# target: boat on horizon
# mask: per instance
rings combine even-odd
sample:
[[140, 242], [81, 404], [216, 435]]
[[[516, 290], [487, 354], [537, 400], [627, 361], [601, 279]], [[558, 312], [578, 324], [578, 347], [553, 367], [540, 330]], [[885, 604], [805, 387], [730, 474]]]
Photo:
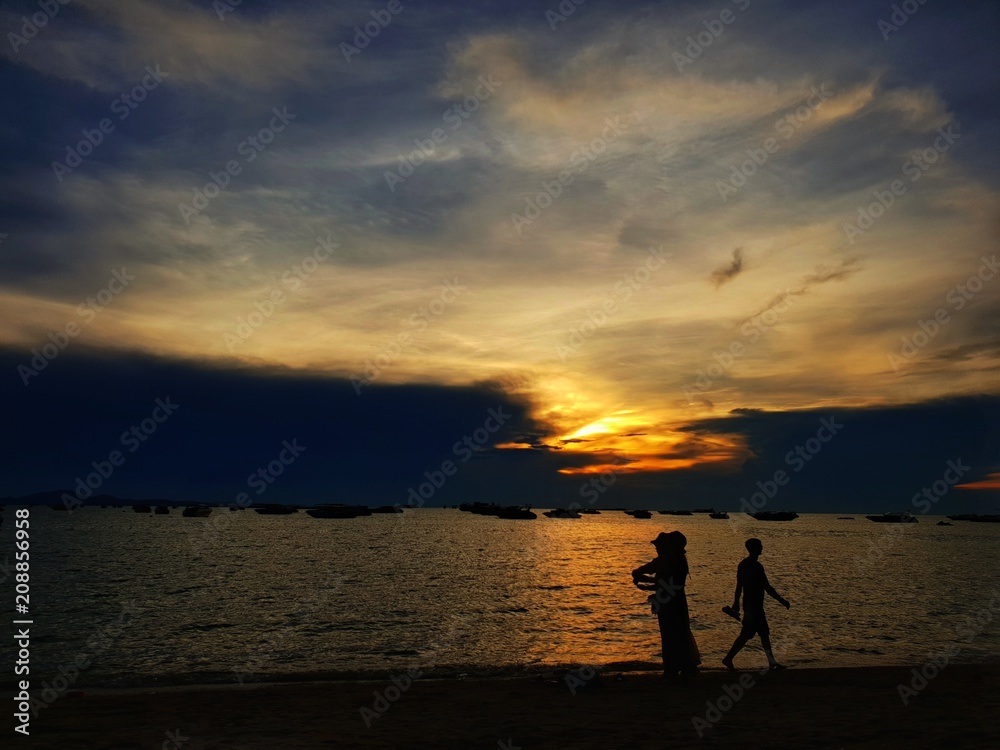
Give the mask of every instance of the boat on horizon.
[[459, 510], [472, 513], [478, 515], [491, 515], [496, 516], [501, 509], [501, 507], [495, 503], [489, 504], [481, 502], [474, 502], [472, 503], [463, 503], [459, 506]]
[[626, 513], [634, 518], [639, 519], [649, 519], [653, 517], [649, 510], [639, 509], [638, 510], [626, 511]]
[[537, 515], [531, 510], [530, 506], [509, 506], [501, 509], [496, 515], [498, 518], [510, 520], [532, 520], [537, 519]]
[[988, 514], [960, 514], [956, 515], [950, 515], [946, 517], [949, 519], [955, 521], [986, 522], [987, 523], [1000, 523], [1000, 515]]
[[917, 523], [918, 519], [907, 511], [895, 513], [890, 512], [882, 514], [872, 515], [867, 515], [866, 518], [871, 521], [879, 523]]
[[193, 505], [185, 507], [182, 513], [182, 517], [197, 517], [202, 518], [210, 516], [212, 512], [212, 508], [206, 505]]
[[721, 512], [713, 512], [709, 514], [709, 518], [715, 519], [728, 520], [729, 516], [728, 512], [723, 511]]
[[547, 517], [551, 518], [570, 519], [578, 519], [581, 517], [579, 513], [574, 510], [568, 509], [553, 509], [542, 513]]
[[286, 515], [293, 514], [298, 512], [298, 508], [293, 506], [278, 504], [268, 504], [261, 506], [253, 506], [253, 508], [258, 514], [267, 515]]
[[371, 510], [364, 508], [367, 513], [362, 513], [362, 506], [348, 506], [341, 504], [329, 504], [306, 509], [306, 514], [313, 518], [324, 519], [354, 518], [364, 515], [371, 515]]
[[759, 511], [750, 514], [754, 519], [762, 521], [790, 521], [798, 518], [798, 514], [792, 511]]

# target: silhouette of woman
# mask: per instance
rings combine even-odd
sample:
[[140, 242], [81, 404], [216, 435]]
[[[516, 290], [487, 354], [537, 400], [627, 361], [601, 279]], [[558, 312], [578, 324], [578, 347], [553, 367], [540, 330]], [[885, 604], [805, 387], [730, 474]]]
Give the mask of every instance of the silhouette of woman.
[[648, 597], [653, 613], [657, 615], [661, 640], [664, 677], [671, 678], [680, 675], [686, 678], [696, 674], [701, 661], [690, 627], [688, 606], [684, 587], [688, 573], [688, 565], [685, 554], [686, 538], [679, 530], [668, 533], [661, 532], [653, 542], [658, 557], [632, 571], [633, 583], [642, 590], [655, 592]]

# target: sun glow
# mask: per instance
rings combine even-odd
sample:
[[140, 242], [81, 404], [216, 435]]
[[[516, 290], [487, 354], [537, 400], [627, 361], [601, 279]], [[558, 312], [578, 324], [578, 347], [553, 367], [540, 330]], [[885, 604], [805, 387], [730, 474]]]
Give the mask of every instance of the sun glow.
[[641, 417], [634, 411], [622, 410], [589, 422], [581, 427], [544, 442], [544, 444], [566, 456], [568, 465], [557, 470], [562, 474], [598, 474], [610, 471], [617, 473], [634, 473], [679, 470], [706, 464], [718, 465], [721, 470], [736, 470], [750, 454], [743, 441], [736, 436], [716, 435], [709, 436], [689, 433], [667, 425], [667, 421]]
[[562, 438], [565, 441], [571, 441], [577, 439], [596, 435], [613, 434], [626, 425], [625, 418], [613, 416], [600, 419], [593, 422]]

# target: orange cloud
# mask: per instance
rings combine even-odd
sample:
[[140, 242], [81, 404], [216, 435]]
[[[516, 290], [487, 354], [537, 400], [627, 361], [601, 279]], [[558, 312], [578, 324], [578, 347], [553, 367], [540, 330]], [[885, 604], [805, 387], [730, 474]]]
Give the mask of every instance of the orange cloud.
[[974, 482], [954, 486], [958, 489], [973, 490], [985, 490], [1000, 491], [1000, 472], [990, 474], [984, 479]]

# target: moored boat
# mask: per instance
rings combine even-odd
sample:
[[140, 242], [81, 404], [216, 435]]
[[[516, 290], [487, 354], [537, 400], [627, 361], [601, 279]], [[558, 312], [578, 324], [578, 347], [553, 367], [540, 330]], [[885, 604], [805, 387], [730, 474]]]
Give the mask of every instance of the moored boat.
[[530, 510], [530, 506], [509, 506], [502, 509], [496, 514], [498, 518], [512, 520], [535, 520], [537, 516], [534, 512]]
[[791, 511], [760, 511], [749, 514], [755, 519], [762, 521], [790, 521], [798, 518], [798, 514]]
[[568, 509], [553, 509], [542, 513], [547, 517], [551, 518], [570, 519], [580, 519], [580, 514], [574, 510]]
[[866, 518], [871, 521], [879, 523], [917, 523], [918, 519], [909, 512], [904, 511], [900, 513], [887, 513], [875, 515], [867, 515]]
[[490, 504], [476, 501], [472, 503], [463, 503], [459, 505], [459, 510], [479, 515], [495, 515], [499, 508], [496, 504]]
[[723, 511], [721, 512], [714, 512], [709, 514], [709, 518], [716, 519], [728, 520], [729, 516], [727, 512]]
[[954, 521], [968, 521], [975, 522], [1000, 523], [1000, 515], [986, 514], [987, 515], [973, 514], [959, 514], [957, 515], [949, 515], [947, 518]]
[[627, 511], [627, 514], [637, 519], [648, 519], [652, 518], [652, 514], [648, 510], [640, 509], [636, 509], [638, 510]]
[[210, 516], [212, 512], [212, 508], [205, 505], [194, 505], [188, 506], [182, 511], [182, 517], [195, 517], [202, 518]]
[[[306, 509], [306, 514], [314, 518], [325, 519], [354, 518], [362, 515], [360, 506], [347, 506], [340, 504], [332, 504]], [[363, 515], [371, 515], [370, 511]]]
[[293, 506], [278, 504], [269, 504], [261, 506], [254, 506], [254, 510], [259, 514], [266, 515], [285, 515], [297, 513], [298, 509]]
[[481, 502], [475, 502], [471, 503], [462, 503], [458, 509], [478, 515], [491, 515], [495, 516], [501, 510], [500, 506], [494, 503], [493, 504], [489, 504]]

